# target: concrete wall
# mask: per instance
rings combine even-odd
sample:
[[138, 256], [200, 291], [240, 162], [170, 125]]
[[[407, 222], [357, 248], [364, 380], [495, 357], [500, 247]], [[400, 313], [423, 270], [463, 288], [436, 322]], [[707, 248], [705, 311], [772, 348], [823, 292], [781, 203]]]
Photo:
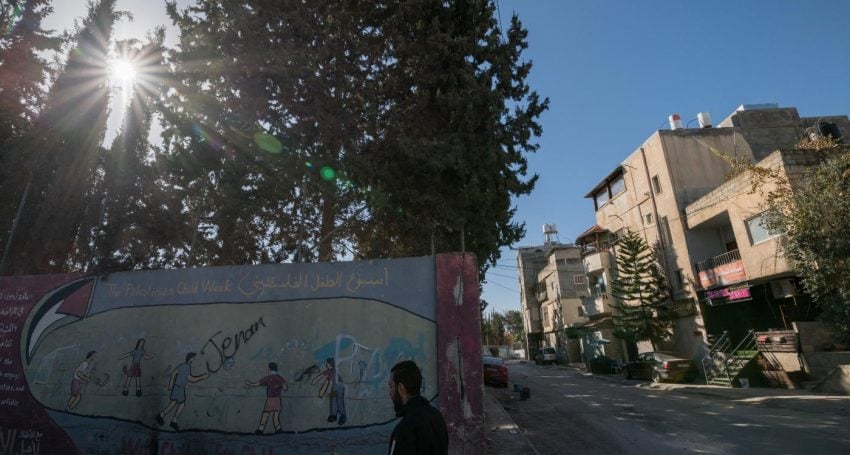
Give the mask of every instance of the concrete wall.
[[822, 393], [837, 395], [850, 395], [850, 365], [840, 365], [831, 372], [829, 376], [815, 387], [814, 391]]
[[847, 350], [847, 346], [839, 342], [837, 337], [829, 326], [821, 322], [803, 322], [799, 321], [793, 323], [794, 329], [797, 333], [802, 352], [838, 351]]
[[[435, 257], [368, 262], [267, 265], [117, 273], [102, 277], [53, 276], [0, 278], [0, 315], [7, 332], [0, 334], [0, 430], [15, 431], [17, 439], [10, 443], [14, 453], [24, 452], [29, 442], [20, 435], [37, 435], [42, 453], [67, 453], [73, 446], [81, 453], [171, 453], [383, 453], [396, 420], [386, 392], [389, 368], [400, 360], [413, 359], [423, 369], [423, 395], [443, 411], [450, 429], [452, 454], [483, 450], [483, 418], [476, 265], [472, 256], [442, 255]], [[288, 387], [281, 395], [280, 434], [272, 434], [275, 425], [269, 419], [263, 435], [254, 435], [266, 401], [265, 388], [246, 385], [268, 375], [268, 362], [275, 362]], [[175, 415], [172, 409], [161, 426], [155, 417], [173, 399], [168, 389], [173, 373], [190, 352], [198, 354], [190, 363], [191, 374], [200, 380], [188, 383], [178, 431], [167, 426]], [[88, 367], [89, 382], [82, 381], [79, 404], [68, 409], [72, 378], [89, 351], [97, 351]], [[141, 395], [136, 395], [127, 353], [133, 351], [140, 339], [145, 339], [139, 382]]]

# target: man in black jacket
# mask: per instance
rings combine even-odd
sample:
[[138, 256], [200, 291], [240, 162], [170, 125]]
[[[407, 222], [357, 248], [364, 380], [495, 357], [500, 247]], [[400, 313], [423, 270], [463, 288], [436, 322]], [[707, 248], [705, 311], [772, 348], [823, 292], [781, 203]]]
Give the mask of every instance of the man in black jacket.
[[388, 455], [427, 454], [444, 455], [448, 453], [448, 434], [446, 425], [443, 417], [439, 410], [431, 406], [426, 399], [419, 395], [422, 381], [421, 371], [413, 361], [402, 361], [395, 365], [391, 370], [389, 382], [389, 391], [397, 417], [403, 417], [392, 432]]

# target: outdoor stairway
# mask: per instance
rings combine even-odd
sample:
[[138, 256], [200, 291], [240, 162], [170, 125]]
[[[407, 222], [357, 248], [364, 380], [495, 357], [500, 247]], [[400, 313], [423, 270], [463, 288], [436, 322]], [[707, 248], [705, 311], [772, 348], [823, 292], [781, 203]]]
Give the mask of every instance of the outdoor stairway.
[[741, 372], [759, 353], [753, 331], [749, 331], [742, 341], [733, 348], [726, 332], [715, 342], [708, 354], [704, 357], [702, 362], [707, 384], [728, 387], [733, 387]]

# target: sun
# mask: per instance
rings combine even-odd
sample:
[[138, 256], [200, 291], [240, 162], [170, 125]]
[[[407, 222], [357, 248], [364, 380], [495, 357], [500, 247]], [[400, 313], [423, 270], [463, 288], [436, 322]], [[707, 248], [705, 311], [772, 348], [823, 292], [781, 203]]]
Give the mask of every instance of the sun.
[[136, 67], [130, 62], [123, 59], [117, 59], [110, 62], [110, 78], [115, 85], [127, 86], [131, 86], [134, 84], [136, 77]]

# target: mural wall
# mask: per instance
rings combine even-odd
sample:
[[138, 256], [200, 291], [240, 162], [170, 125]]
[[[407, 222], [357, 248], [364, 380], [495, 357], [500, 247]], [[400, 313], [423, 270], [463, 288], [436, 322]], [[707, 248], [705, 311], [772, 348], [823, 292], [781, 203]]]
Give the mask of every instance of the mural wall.
[[461, 254], [432, 257], [365, 262], [264, 265], [116, 273], [104, 276], [61, 275], [0, 278], [0, 453], [68, 453], [70, 446], [85, 454], [140, 453], [385, 453], [389, 435], [396, 423], [387, 388], [389, 369], [398, 361], [411, 359], [421, 366], [424, 377], [422, 395], [444, 411], [450, 428], [452, 453], [483, 449], [477, 292], [474, 259]]

